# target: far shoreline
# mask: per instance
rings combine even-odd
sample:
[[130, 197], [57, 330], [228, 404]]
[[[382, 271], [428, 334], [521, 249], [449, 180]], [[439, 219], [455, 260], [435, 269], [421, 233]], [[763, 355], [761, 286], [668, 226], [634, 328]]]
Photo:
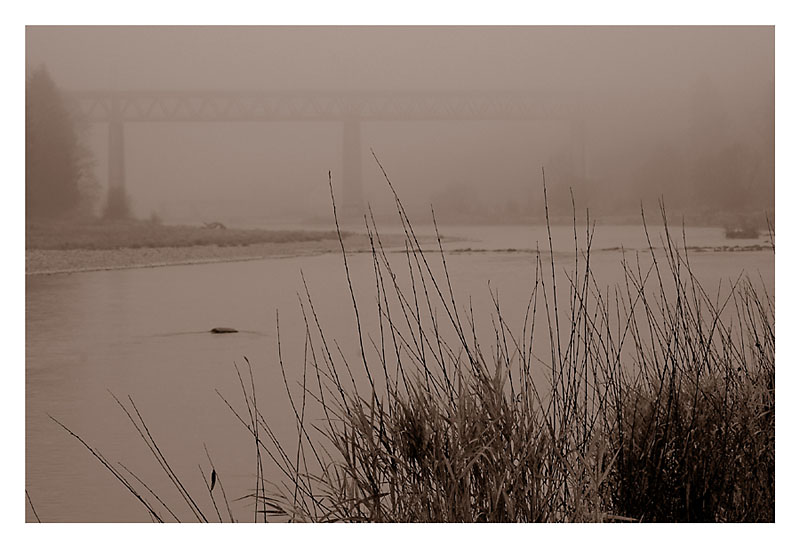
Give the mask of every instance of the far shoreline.
[[26, 224], [25, 275], [50, 275], [124, 269], [248, 261], [272, 258], [317, 255], [341, 250], [340, 237], [348, 252], [368, 250], [370, 245], [367, 235], [347, 232], [308, 230], [273, 230], [228, 228], [218, 224], [217, 228], [180, 225], [169, 225], [135, 220], [111, 221], [89, 218], [84, 219], [51, 221], [35, 220]]
[[[210, 245], [102, 249], [26, 249], [25, 276], [67, 274], [126, 269], [210, 264], [228, 262], [237, 262], [319, 255], [329, 253], [341, 253], [341, 246], [338, 239], [325, 239], [287, 242], [270, 242], [228, 246]], [[343, 242], [347, 253], [365, 252], [371, 248], [368, 236], [361, 234], [348, 234], [343, 236]], [[385, 248], [399, 245], [398, 237], [382, 237]]]

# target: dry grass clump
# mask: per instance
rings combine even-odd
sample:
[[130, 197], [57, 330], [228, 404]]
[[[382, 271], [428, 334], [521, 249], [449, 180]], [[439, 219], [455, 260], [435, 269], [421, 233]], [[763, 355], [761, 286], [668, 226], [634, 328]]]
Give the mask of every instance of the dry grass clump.
[[[649, 253], [622, 260], [626, 281], [612, 290], [599, 287], [591, 271], [590, 254], [593, 231], [589, 224], [582, 239], [575, 230], [575, 260], [571, 271], [558, 276], [552, 254], [539, 253], [521, 332], [511, 333], [495, 294], [494, 341], [478, 341], [471, 305], [459, 307], [450, 285], [445, 254], [440, 250], [441, 272], [435, 274], [395, 193], [398, 213], [405, 230], [410, 291], [399, 286], [400, 274], [384, 254], [373, 218], [366, 225], [372, 241], [379, 337], [367, 353], [355, 294], [351, 292], [361, 350], [361, 363], [350, 364], [340, 352], [335, 358], [321, 325], [307, 320], [310, 363], [318, 383], [302, 382], [302, 396], [320, 403], [325, 419], [312, 427], [324, 436], [315, 439], [297, 408], [299, 438], [294, 463], [284, 458], [285, 488], [257, 498], [264, 512], [292, 520], [421, 522], [534, 521], [774, 521], [774, 312], [771, 296], [744, 277], [709, 296], [691, 273], [687, 248], [674, 245], [662, 206], [662, 251], [651, 244]], [[313, 312], [313, 302], [308, 291], [304, 306]], [[368, 382], [352, 381], [358, 369]], [[649, 242], [650, 236], [644, 213], [641, 219]]]
[[613, 491], [610, 500], [618, 512], [648, 521], [774, 521], [775, 450], [774, 350], [773, 317], [760, 309], [760, 297], [747, 280], [740, 284], [731, 298], [742, 317], [752, 320], [743, 333], [721, 326], [696, 325], [683, 332], [675, 320], [667, 322], [669, 338], [656, 335], [660, 351], [647, 357], [642, 354], [634, 365], [643, 376], [620, 386], [622, 397], [613, 406], [616, 416], [607, 428], [608, 443], [618, 451], [617, 465], [610, 480]]
[[609, 407], [603, 434], [619, 457], [609, 483], [613, 489], [610, 502], [618, 513], [649, 521], [774, 521], [775, 457], [775, 364], [774, 307], [765, 286], [757, 288], [749, 278], [740, 278], [712, 296], [705, 292], [690, 271], [688, 253], [680, 254], [665, 227], [665, 261], [658, 261], [653, 254], [650, 270], [658, 279], [657, 290], [648, 295], [642, 270], [627, 268], [627, 293], [641, 295], [638, 306], [627, 305], [631, 318], [630, 341], [635, 349], [622, 368], [613, 389], [615, 396]]
[[[308, 286], [300, 302], [307, 334], [299, 388], [288, 383], [278, 338], [278, 358], [296, 425], [296, 440], [279, 440], [258, 408], [251, 368], [249, 380], [239, 374], [246, 410], [231, 409], [253, 436], [256, 457], [253, 520], [407, 522], [774, 521], [775, 492], [774, 305], [768, 291], [745, 277], [706, 293], [690, 270], [687, 245], [675, 246], [662, 208], [663, 229], [658, 249], [623, 254], [624, 281], [613, 288], [599, 287], [591, 268], [592, 224], [580, 237], [573, 217], [575, 254], [568, 269], [557, 274], [551, 240], [546, 250], [536, 252], [524, 322], [512, 331], [495, 292], [492, 318], [493, 338], [480, 337], [470, 301], [460, 303], [453, 292], [445, 252], [424, 252], [390, 180], [386, 177], [406, 236], [404, 261], [390, 261], [371, 213], [365, 219], [372, 255], [377, 323], [368, 330], [362, 325], [363, 303], [357, 302], [341, 233], [339, 238], [359, 345], [356, 360], [348, 359], [320, 324]], [[264, 477], [266, 463], [270, 461], [281, 477]], [[548, 234], [547, 188], [543, 184]], [[650, 243], [650, 233], [643, 213], [643, 227]]]

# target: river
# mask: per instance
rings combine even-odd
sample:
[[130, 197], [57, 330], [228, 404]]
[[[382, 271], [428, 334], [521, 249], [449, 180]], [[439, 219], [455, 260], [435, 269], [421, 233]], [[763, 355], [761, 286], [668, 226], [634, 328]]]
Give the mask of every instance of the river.
[[[49, 418], [49, 414], [76, 432], [113, 463], [122, 462], [171, 504], [179, 505], [179, 497], [110, 393], [122, 398], [131, 396], [176, 473], [200, 496], [204, 489], [198, 464], [206, 475], [211, 472], [204, 451], [205, 443], [231, 500], [243, 496], [255, 487], [253, 441], [216, 391], [227, 397], [236, 408], [245, 409], [234, 364], [246, 367], [244, 356], [252, 363], [260, 411], [273, 423], [277, 435], [292, 439], [294, 424], [277, 358], [277, 318], [279, 313], [282, 355], [291, 384], [300, 376], [306, 330], [297, 297], [303, 294], [302, 270], [326, 334], [339, 342], [345, 354], [357, 352], [355, 321], [340, 253], [253, 261], [31, 276], [26, 278], [26, 487], [41, 520], [59, 522], [149, 521], [144, 509], [84, 447]], [[472, 295], [475, 318], [488, 318], [493, 307], [488, 288], [497, 289], [511, 326], [521, 322], [531, 289], [537, 243], [542, 250], [548, 247], [547, 233], [541, 226], [449, 226], [440, 228], [446, 237], [447, 265], [458, 301]], [[743, 272], [761, 279], [774, 296], [774, 252], [770, 249], [737, 252], [697, 251], [689, 253], [695, 273], [702, 283], [715, 288]], [[621, 246], [629, 253], [647, 253], [647, 243], [640, 227], [598, 225], [592, 246], [594, 271], [601, 285], [621, 281]], [[374, 332], [375, 316], [366, 310], [374, 300], [375, 284], [371, 254], [349, 255], [350, 274], [367, 331]], [[726, 240], [720, 229], [686, 228], [687, 245], [708, 248], [764, 242]], [[553, 227], [556, 269], [570, 268], [574, 251], [572, 227]], [[230, 501], [234, 512], [241, 520], [252, 519], [252, 499]], [[240, 333], [214, 336], [207, 331], [216, 326], [234, 326]], [[406, 263], [402, 252], [390, 258], [400, 271]], [[431, 264], [441, 265], [439, 257], [431, 253]], [[28, 505], [27, 520], [35, 519]]]

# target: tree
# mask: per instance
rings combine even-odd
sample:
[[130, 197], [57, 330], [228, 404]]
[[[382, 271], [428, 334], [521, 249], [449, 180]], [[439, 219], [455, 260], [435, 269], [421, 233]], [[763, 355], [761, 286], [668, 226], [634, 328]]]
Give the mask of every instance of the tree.
[[76, 212], [81, 204], [82, 189], [90, 190], [92, 186], [91, 157], [80, 142], [78, 121], [67, 107], [55, 83], [43, 65], [28, 72], [26, 79], [26, 215], [30, 218], [53, 218]]

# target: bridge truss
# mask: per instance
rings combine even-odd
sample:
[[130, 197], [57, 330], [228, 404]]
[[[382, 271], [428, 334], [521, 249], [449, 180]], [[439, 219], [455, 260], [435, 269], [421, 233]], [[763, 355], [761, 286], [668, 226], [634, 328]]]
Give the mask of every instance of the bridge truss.
[[526, 120], [562, 120], [570, 123], [577, 172], [583, 174], [584, 116], [581, 97], [574, 93], [532, 92], [320, 92], [294, 91], [277, 92], [217, 91], [96, 91], [72, 91], [66, 94], [68, 101], [91, 122], [109, 123], [109, 188], [124, 189], [125, 181], [123, 127], [125, 123], [156, 122], [208, 122], [333, 121], [343, 123], [343, 169], [344, 205], [346, 209], [359, 210], [362, 204], [361, 171], [361, 122], [385, 121]]

